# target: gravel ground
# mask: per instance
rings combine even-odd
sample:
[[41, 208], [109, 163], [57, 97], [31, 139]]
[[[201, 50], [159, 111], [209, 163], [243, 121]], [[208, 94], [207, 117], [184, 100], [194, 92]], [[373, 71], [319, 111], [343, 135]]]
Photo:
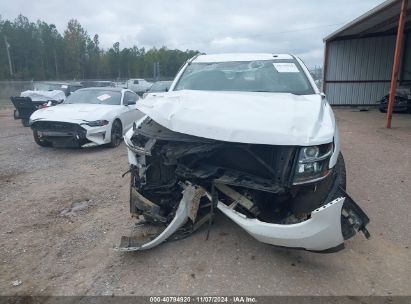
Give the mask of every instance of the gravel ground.
[[129, 177], [120, 177], [128, 168], [125, 144], [117, 148], [67, 149], [41, 148], [34, 143], [30, 129], [22, 127], [21, 123], [12, 119], [12, 109], [0, 110], [0, 295], [159, 295], [363, 295], [411, 295], [411, 227], [410, 223], [411, 173], [411, 115], [395, 115], [392, 130], [384, 129], [384, 115], [376, 111], [354, 112], [349, 109], [337, 109], [336, 114], [339, 124], [343, 151], [347, 164], [349, 192], [368, 214], [371, 219], [369, 227], [372, 238], [367, 241], [361, 234], [347, 242], [345, 250], [332, 254], [321, 254], [278, 248], [260, 243], [253, 239], [223, 215], [218, 214], [207, 242], [205, 229], [183, 240], [164, 244], [149, 251], [133, 253], [119, 253], [112, 250], [113, 245], [119, 242], [121, 235], [127, 235], [133, 224], [128, 208]]

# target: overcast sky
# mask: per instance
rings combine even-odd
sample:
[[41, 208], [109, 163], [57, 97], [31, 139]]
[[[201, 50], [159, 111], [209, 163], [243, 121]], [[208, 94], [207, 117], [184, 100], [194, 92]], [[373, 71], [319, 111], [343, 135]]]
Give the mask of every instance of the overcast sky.
[[92, 37], [96, 33], [100, 36], [101, 45], [106, 48], [119, 40], [121, 48], [135, 45], [148, 48], [165, 46], [169, 48], [194, 49], [208, 53], [235, 52], [254, 52], [291, 53], [299, 55], [310, 67], [322, 64], [323, 50], [322, 38], [370, 9], [384, 1], [378, 0], [321, 0], [311, 1], [293, 0], [285, 1], [263, 0], [146, 0], [142, 1], [132, 0], [68, 0], [11, 0], [0, 0], [0, 13], [3, 19], [13, 19], [20, 13], [26, 16], [32, 21], [39, 19], [56, 25], [62, 34], [69, 19], [76, 18]]

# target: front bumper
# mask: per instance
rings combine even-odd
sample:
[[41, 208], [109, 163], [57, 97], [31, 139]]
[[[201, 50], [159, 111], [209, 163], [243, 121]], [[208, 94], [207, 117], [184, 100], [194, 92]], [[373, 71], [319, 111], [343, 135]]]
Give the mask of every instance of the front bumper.
[[54, 121], [44, 121], [40, 120], [32, 122], [31, 127], [34, 130], [45, 140], [53, 142], [54, 146], [71, 147], [90, 147], [105, 144], [110, 142], [110, 132], [111, 128], [110, 125], [99, 127], [90, 127], [84, 124], [64, 122]]
[[[307, 220], [294, 224], [274, 224], [261, 221], [255, 218], [249, 218], [243, 214], [234, 210], [227, 205], [220, 201], [217, 202], [217, 208], [252, 236], [261, 242], [273, 245], [297, 249], [303, 249], [318, 252], [335, 252], [344, 248], [344, 239], [347, 239], [355, 235], [355, 231], [362, 231], [368, 239], [369, 235], [366, 226], [370, 220], [365, 214], [351, 198], [340, 188], [338, 194], [346, 195], [337, 198], [313, 211]], [[145, 242], [137, 241], [130, 237], [123, 236], [120, 245], [114, 249], [121, 251], [136, 251], [148, 249], [156, 246], [168, 239], [181, 228], [189, 220], [196, 197], [198, 197], [195, 186], [189, 186], [183, 192], [183, 197], [179, 203], [176, 213], [172, 221], [163, 232]], [[141, 200], [151, 203], [139, 193], [136, 197]], [[204, 192], [207, 198], [212, 202], [212, 195], [208, 192]]]
[[86, 138], [91, 142], [83, 146], [83, 147], [94, 146], [106, 144], [110, 142], [111, 130], [111, 124], [107, 124], [109, 125], [99, 127], [95, 127], [83, 126], [86, 130]]
[[218, 203], [217, 208], [252, 236], [261, 242], [273, 245], [294, 248], [300, 248], [308, 250], [317, 251], [331, 250], [335, 248], [339, 248], [344, 242], [341, 225], [341, 213], [345, 198], [337, 198], [329, 203], [313, 211], [310, 218], [308, 220], [295, 224], [286, 225], [266, 223], [255, 219], [248, 218], [244, 215], [230, 208], [226, 205], [220, 202]]

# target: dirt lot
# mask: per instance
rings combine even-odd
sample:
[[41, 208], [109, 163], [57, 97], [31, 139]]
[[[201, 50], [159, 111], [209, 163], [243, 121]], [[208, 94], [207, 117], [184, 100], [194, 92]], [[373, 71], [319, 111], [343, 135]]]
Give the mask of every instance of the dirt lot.
[[[411, 212], [411, 115], [395, 115], [392, 130], [384, 130], [384, 115], [376, 111], [357, 112], [347, 109], [336, 109], [348, 173], [348, 190], [371, 218], [369, 229], [373, 237], [367, 241], [361, 234], [347, 242], [345, 251], [324, 255], [278, 248], [257, 242], [222, 215], [218, 215], [209, 240], [205, 241], [206, 231], [202, 230], [184, 240], [167, 243], [149, 251], [133, 253], [117, 253], [110, 248], [133, 226], [128, 209], [128, 189], [129, 177], [122, 178], [121, 174], [128, 169], [126, 150], [124, 144], [116, 149], [98, 148], [80, 150], [41, 148], [34, 143], [31, 131], [12, 119], [11, 109], [2, 109], [0, 116], [0, 294], [91, 295], [139, 295], [162, 294], [171, 295], [240, 295], [411, 295]], [[12, 286], [12, 281], [21, 280], [20, 286]]]

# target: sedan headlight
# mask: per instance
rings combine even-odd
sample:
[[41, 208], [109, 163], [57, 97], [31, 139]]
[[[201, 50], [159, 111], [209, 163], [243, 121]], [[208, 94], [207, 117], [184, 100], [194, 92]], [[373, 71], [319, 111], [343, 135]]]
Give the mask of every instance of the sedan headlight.
[[328, 175], [330, 171], [328, 167], [329, 161], [333, 151], [333, 144], [332, 143], [328, 144], [316, 146], [301, 147], [299, 153], [298, 159], [294, 174], [293, 184], [295, 185], [308, 183], [318, 181], [324, 178]]
[[105, 120], [95, 120], [97, 121], [92, 121], [85, 123], [87, 125], [91, 127], [95, 127], [102, 126], [109, 124], [109, 121]]

